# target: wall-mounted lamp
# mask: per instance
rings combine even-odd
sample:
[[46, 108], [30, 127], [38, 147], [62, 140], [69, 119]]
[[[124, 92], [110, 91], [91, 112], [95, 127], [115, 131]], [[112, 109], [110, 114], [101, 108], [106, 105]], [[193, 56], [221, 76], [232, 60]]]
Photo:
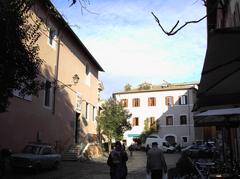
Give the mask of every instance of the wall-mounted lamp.
[[73, 78], [73, 82], [75, 86], [78, 82], [80, 78], [79, 77], [76, 73], [72, 78]]
[[78, 83], [80, 78], [79, 77], [76, 73], [72, 78], [73, 80], [73, 84], [65, 84], [61, 85], [61, 87], [65, 87], [66, 86], [71, 87], [73, 85], [77, 85], [77, 83]]

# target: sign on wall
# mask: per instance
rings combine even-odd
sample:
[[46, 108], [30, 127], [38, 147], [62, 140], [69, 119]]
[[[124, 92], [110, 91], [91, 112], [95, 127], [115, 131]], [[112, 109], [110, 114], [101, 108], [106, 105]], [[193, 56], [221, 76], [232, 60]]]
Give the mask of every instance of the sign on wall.
[[82, 109], [82, 100], [81, 93], [77, 92], [76, 95], [76, 105], [75, 110], [76, 112], [81, 113]]

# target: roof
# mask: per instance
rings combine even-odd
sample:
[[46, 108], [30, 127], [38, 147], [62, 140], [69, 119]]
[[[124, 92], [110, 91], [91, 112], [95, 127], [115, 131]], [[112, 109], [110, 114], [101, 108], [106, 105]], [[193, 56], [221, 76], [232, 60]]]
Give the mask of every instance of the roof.
[[226, 107], [230, 108], [240, 106], [240, 87], [239, 83], [240, 75], [240, 52], [239, 48], [240, 38], [240, 29], [232, 29], [228, 28], [214, 31], [209, 40], [208, 46], [205, 58], [205, 60], [198, 91], [197, 96], [198, 99], [195, 105], [194, 110], [199, 110], [216, 109]]
[[197, 87], [195, 87], [199, 84], [196, 82], [192, 83], [170, 83], [158, 85], [152, 85], [150, 89], [137, 89], [137, 88], [126, 91], [121, 91], [113, 93], [113, 95], [122, 94], [139, 93], [155, 92], [164, 91], [168, 91], [181, 90], [185, 90], [192, 89], [197, 90]]
[[225, 126], [238, 127], [240, 124], [240, 108], [227, 108], [229, 109], [224, 109], [208, 110], [204, 112], [194, 115], [194, 123], [195, 127], [210, 126]]
[[103, 68], [100, 65], [92, 55], [81, 41], [79, 38], [70, 27], [67, 22], [66, 22], [62, 16], [51, 2], [50, 0], [43, 0], [45, 1], [38, 0], [38, 3], [41, 3], [48, 11], [52, 11], [53, 12], [48, 14], [51, 16], [65, 28], [77, 43], [82, 48], [92, 64], [96, 66], [99, 71], [103, 71], [104, 72]]

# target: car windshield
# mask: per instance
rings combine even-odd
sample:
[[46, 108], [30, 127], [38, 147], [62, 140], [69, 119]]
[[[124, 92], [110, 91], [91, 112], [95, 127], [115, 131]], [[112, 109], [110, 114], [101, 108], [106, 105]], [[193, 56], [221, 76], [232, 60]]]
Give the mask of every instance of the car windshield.
[[41, 147], [39, 146], [28, 145], [23, 149], [23, 153], [36, 154], [38, 154], [40, 150]]

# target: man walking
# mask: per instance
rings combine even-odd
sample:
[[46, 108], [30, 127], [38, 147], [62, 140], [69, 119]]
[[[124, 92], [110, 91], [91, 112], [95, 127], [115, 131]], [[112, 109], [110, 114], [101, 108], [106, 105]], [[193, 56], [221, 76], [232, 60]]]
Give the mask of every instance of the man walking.
[[163, 152], [158, 148], [158, 144], [157, 142], [153, 142], [152, 144], [152, 148], [147, 152], [147, 166], [146, 164], [147, 173], [150, 173], [151, 171], [151, 179], [162, 179], [163, 172], [166, 173], [167, 171], [167, 167], [164, 156], [163, 157]]
[[121, 144], [120, 141], [118, 141], [115, 143], [115, 147], [114, 149], [110, 154], [108, 158], [107, 163], [110, 167], [110, 173], [111, 179], [126, 179], [127, 173], [127, 167], [126, 163], [128, 159], [128, 157], [126, 151], [124, 150], [123, 149]]

